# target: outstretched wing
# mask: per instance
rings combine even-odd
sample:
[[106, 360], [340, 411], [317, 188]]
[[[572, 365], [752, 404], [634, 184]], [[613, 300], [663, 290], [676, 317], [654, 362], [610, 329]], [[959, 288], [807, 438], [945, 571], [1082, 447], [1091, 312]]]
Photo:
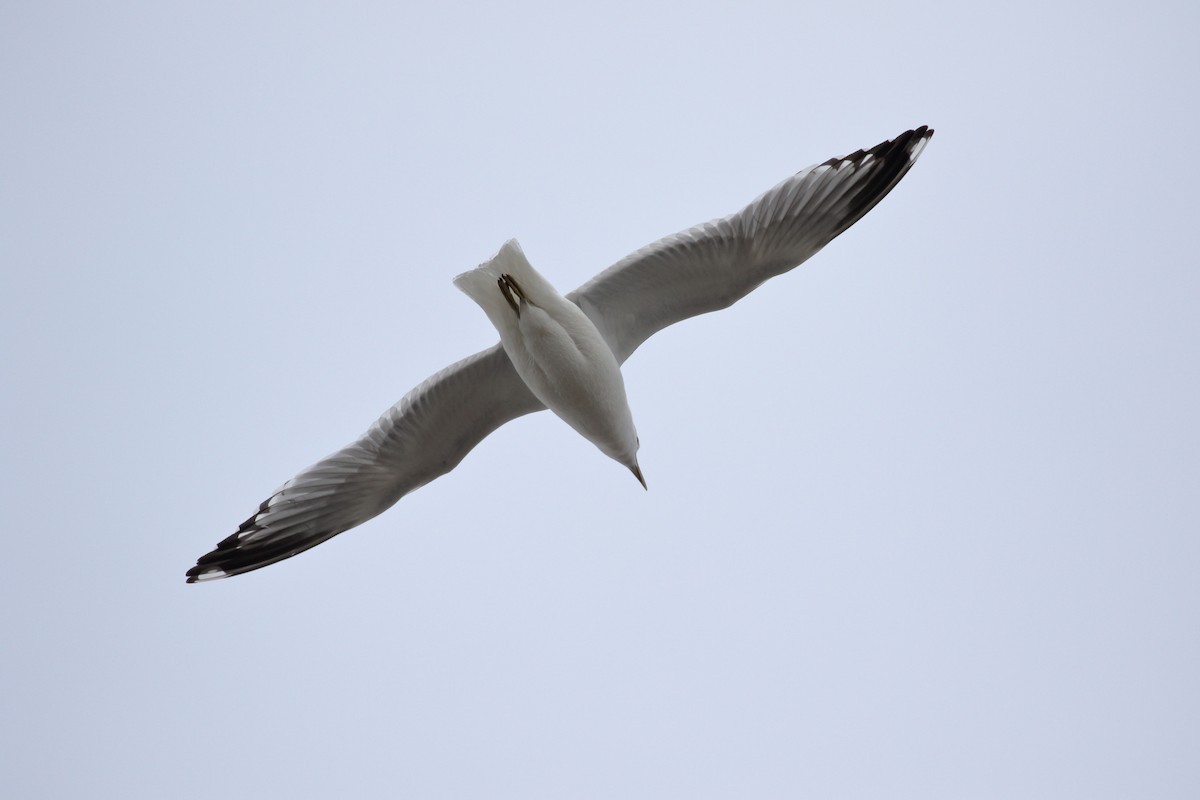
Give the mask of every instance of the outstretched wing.
[[505, 422], [543, 408], [519, 377], [499, 344], [451, 365], [420, 384], [381, 416], [360, 439], [299, 473], [267, 498], [255, 513], [187, 572], [189, 582], [225, 577], [251, 571], [302, 552], [383, 512], [406, 494], [453, 469], [477, 443]]
[[730, 306], [767, 279], [795, 268], [860, 219], [900, 181], [924, 148], [934, 131], [923, 126], [873, 147], [805, 169], [766, 192], [740, 212], [678, 233], [631, 254], [568, 295], [592, 320], [622, 363], [653, 333], [684, 319]]

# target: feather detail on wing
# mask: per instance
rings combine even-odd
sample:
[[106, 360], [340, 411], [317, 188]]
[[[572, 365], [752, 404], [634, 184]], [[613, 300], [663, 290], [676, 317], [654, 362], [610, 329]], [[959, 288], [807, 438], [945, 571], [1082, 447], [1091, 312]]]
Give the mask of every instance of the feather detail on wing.
[[805, 169], [766, 192], [738, 213], [678, 233], [633, 253], [568, 295], [592, 320], [622, 363], [653, 333], [686, 318], [728, 307], [767, 279], [797, 267], [865, 215], [900, 181], [919, 155], [934, 132], [922, 126], [873, 147]]
[[501, 347], [496, 345], [444, 369], [423, 382], [379, 418], [361, 438], [289, 479], [258, 507], [258, 511], [187, 571], [188, 583], [225, 577], [255, 570], [308, 549], [383, 512], [404, 495], [453, 469], [477, 443], [505, 422], [543, 408], [516, 373]]

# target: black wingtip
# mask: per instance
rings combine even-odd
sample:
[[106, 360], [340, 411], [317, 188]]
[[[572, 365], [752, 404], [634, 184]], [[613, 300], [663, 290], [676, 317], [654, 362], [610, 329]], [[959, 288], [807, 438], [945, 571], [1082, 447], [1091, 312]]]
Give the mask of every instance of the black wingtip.
[[240, 532], [222, 540], [215, 549], [200, 557], [195, 566], [188, 570], [186, 574], [188, 583], [219, 578], [231, 577], [253, 571], [296, 555], [332, 537], [334, 533], [307, 539], [288, 537], [273, 541], [258, 541], [246, 544]]
[[893, 158], [897, 155], [903, 153], [911, 158], [913, 149], [915, 145], [932, 137], [934, 130], [924, 126], [906, 131], [892, 139], [884, 141], [869, 149], [860, 149], [845, 156], [830, 158], [820, 166], [836, 166], [845, 162], [858, 163], [868, 156], [880, 159], [885, 159]]
[[869, 156], [874, 161], [865, 167], [871, 171], [871, 177], [856, 191], [851, 199], [838, 233], [843, 232], [860, 219], [888, 194], [906, 173], [925, 144], [935, 132], [927, 126], [920, 127], [906, 131], [893, 139], [882, 142], [867, 150], [859, 150], [847, 156], [832, 159], [824, 164], [832, 167], [847, 162], [859, 164]]

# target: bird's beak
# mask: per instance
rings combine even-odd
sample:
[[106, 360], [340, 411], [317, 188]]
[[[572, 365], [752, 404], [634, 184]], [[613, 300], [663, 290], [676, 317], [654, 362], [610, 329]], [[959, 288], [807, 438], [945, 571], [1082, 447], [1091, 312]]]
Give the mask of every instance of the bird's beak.
[[644, 489], [648, 490], [648, 488], [639, 466], [635, 464], [631, 469], [631, 470], [634, 475], [640, 482]]

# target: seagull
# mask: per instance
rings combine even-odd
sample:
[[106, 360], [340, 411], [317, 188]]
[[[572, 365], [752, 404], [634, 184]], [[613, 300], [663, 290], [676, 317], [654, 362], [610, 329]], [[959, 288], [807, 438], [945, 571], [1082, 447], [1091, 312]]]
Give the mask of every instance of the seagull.
[[531, 266], [515, 239], [504, 244], [494, 258], [455, 278], [453, 283], [480, 306], [500, 334], [500, 342], [441, 370], [414, 388], [377, 420], [358, 440], [300, 472], [261, 503], [255, 513], [186, 572], [188, 583], [240, 575], [292, 557], [380, 514], [408, 493], [451, 471], [480, 441], [509, 420], [548, 408], [647, 486], [636, 457], [639, 443], [619, 366], [653, 333], [684, 319], [728, 307], [768, 279], [796, 268], [869, 212], [906, 174], [935, 132], [924, 125], [868, 149], [831, 159], [796, 173], [730, 216], [692, 227], [634, 252], [564, 296]]

